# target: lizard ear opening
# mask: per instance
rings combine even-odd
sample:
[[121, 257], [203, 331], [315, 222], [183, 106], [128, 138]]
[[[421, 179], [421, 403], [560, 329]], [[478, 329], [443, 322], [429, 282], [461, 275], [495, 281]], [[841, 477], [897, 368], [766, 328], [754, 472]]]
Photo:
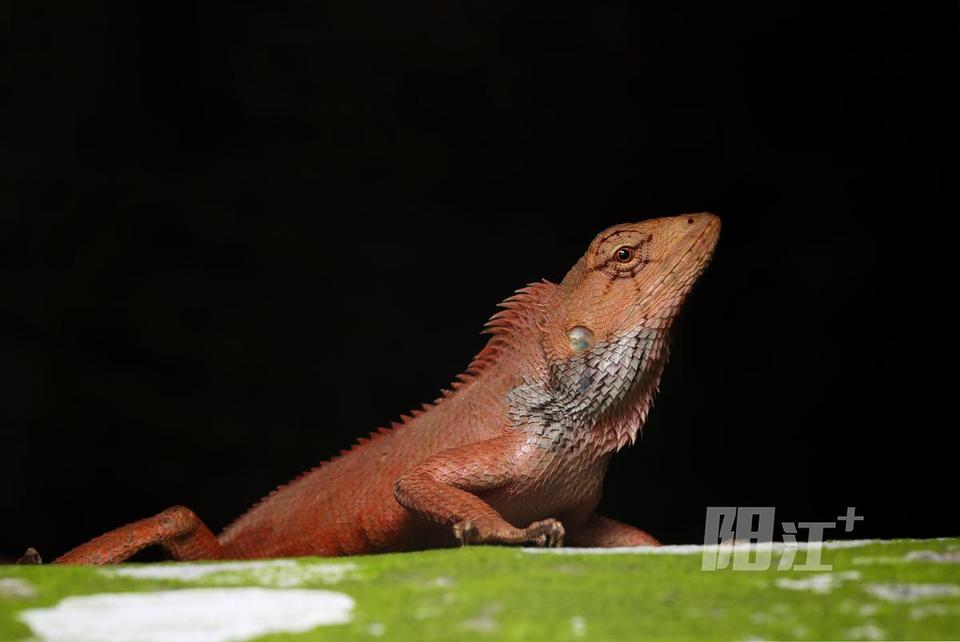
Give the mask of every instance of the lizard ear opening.
[[593, 332], [588, 328], [584, 326], [573, 326], [568, 332], [568, 338], [570, 342], [571, 349], [575, 352], [580, 352], [593, 346], [595, 340]]

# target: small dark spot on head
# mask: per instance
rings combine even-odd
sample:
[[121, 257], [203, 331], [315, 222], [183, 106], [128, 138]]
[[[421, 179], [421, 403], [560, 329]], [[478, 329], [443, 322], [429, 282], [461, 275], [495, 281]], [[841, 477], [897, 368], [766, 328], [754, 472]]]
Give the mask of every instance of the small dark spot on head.
[[692, 224], [694, 223], [694, 219], [693, 217], [689, 217], [687, 220], [687, 224]]

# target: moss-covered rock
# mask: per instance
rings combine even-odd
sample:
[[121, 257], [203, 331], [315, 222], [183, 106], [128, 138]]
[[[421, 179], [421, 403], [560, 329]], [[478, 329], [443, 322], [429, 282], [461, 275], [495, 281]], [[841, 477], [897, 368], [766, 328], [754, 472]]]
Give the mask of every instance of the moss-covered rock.
[[[542, 640], [582, 639], [735, 640], [762, 639], [960, 639], [960, 539], [944, 539], [828, 544], [820, 551], [829, 571], [777, 570], [785, 550], [774, 546], [770, 568], [761, 571], [703, 570], [701, 547], [668, 547], [652, 550], [578, 551], [574, 549], [543, 551], [485, 547], [365, 557], [186, 564], [127, 565], [107, 568], [0, 566], [0, 640], [122, 641], [171, 642], [265, 639], [366, 639], [417, 640], [463, 638]], [[802, 548], [795, 562], [805, 561]]]

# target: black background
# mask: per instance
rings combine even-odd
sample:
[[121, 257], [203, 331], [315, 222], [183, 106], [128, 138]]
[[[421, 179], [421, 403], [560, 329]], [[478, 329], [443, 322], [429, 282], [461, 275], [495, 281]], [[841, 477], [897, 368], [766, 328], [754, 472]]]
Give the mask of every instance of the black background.
[[606, 513], [642, 526], [668, 543], [698, 542], [706, 505], [776, 506], [781, 520], [831, 520], [853, 505], [864, 517], [852, 537], [960, 536], [956, 511], [955, 376], [950, 217], [955, 214], [956, 4], [928, 12], [920, 3], [858, 2], [821, 8], [805, 3], [638, 2], [565, 8], [517, 3], [24, 2], [7, 13], [0, 350], [3, 399], [0, 409], [0, 554], [10, 557], [33, 545], [49, 558], [104, 530], [183, 502], [217, 530], [270, 489], [438, 393], [483, 345], [479, 330], [497, 302], [528, 281], [561, 278], [600, 229], [617, 222], [702, 210], [717, 212], [725, 223], [718, 253], [682, 317], [658, 402], [639, 445], [614, 457], [603, 504]]

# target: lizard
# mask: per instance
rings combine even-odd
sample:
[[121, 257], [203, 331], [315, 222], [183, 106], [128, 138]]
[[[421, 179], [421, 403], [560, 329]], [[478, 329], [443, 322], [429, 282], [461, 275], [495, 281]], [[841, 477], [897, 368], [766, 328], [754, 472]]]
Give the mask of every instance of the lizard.
[[[648, 532], [596, 513], [608, 461], [613, 454], [636, 440], [651, 408], [668, 355], [671, 330], [685, 299], [711, 259], [719, 236], [720, 218], [706, 212], [617, 225], [601, 232], [559, 284], [544, 280], [524, 287], [503, 302], [484, 328], [490, 338], [468, 367], [438, 399], [417, 409], [266, 496], [216, 536], [190, 509], [180, 505], [106, 533], [54, 559], [54, 564], [98, 564], [121, 563], [145, 548], [159, 545], [176, 561], [364, 554], [477, 544], [599, 547], [660, 545]], [[32, 548], [24, 558], [39, 561]]]

